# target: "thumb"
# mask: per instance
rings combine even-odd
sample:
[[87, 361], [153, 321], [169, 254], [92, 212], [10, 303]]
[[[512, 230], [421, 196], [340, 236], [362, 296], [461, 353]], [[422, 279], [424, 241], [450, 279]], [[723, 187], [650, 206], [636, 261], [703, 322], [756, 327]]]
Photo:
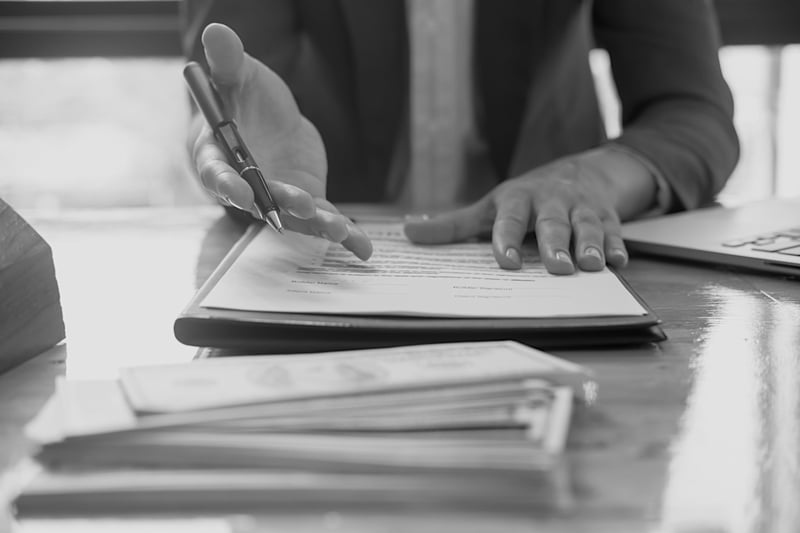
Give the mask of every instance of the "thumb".
[[301, 124], [301, 115], [290, 89], [282, 79], [272, 70], [246, 53], [241, 38], [230, 28], [220, 23], [212, 23], [205, 28], [201, 38], [213, 80], [225, 104], [237, 119], [243, 120], [239, 124], [240, 128], [250, 126], [257, 128], [262, 140], [278, 140], [286, 133], [298, 129]]
[[238, 35], [229, 27], [218, 23], [211, 23], [204, 29], [201, 39], [204, 49], [206, 59], [210, 69], [212, 78], [217, 86], [234, 86], [241, 85], [245, 79], [246, 58], [242, 42]]
[[404, 230], [407, 237], [413, 242], [421, 244], [442, 244], [463, 241], [480, 235], [487, 234], [491, 231], [493, 220], [493, 214], [491, 210], [491, 203], [486, 198], [468, 206], [431, 217], [418, 217], [410, 218], [405, 222]]

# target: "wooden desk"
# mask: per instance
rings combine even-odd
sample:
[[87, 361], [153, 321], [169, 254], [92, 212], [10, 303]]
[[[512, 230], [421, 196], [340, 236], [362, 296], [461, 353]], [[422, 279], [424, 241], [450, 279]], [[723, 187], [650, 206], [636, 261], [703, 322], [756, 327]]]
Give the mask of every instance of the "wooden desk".
[[[273, 516], [205, 522], [166, 522], [169, 532], [183, 524], [195, 531], [322, 531], [532, 531], [641, 531], [696, 526], [715, 531], [796, 531], [800, 525], [800, 470], [800, 282], [793, 280], [635, 257], [624, 275], [663, 320], [669, 340], [658, 345], [598, 350], [565, 351], [558, 354], [594, 369], [600, 389], [595, 404], [577, 409], [569, 441], [568, 457], [574, 504], [570, 511], [539, 513], [524, 517], [467, 515], [427, 512], [363, 516], [335, 512], [302, 516]], [[65, 374], [71, 378], [110, 377], [122, 365], [189, 360], [195, 350], [178, 344], [172, 336], [172, 321], [192, 293], [198, 279], [203, 279], [241, 231], [216, 208], [185, 210], [112, 211], [74, 217], [25, 215], [53, 246], [67, 326], [67, 343], [0, 377], [0, 493], [5, 503], [14, 480], [10, 466], [26, 454], [21, 428], [50, 395], [54, 375]], [[21, 531], [81, 531], [119, 531], [105, 522], [27, 522]], [[153, 531], [153, 522], [125, 522], [132, 530]], [[11, 524], [7, 516], [0, 529]]]

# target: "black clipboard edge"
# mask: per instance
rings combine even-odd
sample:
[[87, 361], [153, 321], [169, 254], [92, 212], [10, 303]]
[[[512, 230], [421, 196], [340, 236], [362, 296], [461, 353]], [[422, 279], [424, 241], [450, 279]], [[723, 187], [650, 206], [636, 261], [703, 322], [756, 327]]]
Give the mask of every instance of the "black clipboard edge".
[[246, 311], [206, 308], [199, 305], [261, 229], [262, 225], [254, 224], [249, 227], [191, 299], [174, 323], [174, 332], [177, 339], [186, 345], [265, 353], [294, 353], [325, 350], [337, 350], [444, 342], [491, 340], [514, 340], [543, 348], [558, 348], [639, 344], [665, 340], [666, 336], [659, 326], [660, 321], [647, 304], [615, 270], [614, 273], [648, 313], [640, 316], [581, 317], [573, 318], [511, 318], [493, 319], [304, 314]]

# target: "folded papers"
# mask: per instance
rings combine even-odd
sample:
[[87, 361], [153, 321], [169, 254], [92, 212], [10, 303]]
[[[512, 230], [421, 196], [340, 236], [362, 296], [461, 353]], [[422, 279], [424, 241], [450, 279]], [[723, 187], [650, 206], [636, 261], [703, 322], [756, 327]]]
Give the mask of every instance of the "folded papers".
[[245, 357], [126, 369], [118, 381], [92, 382], [60, 381], [53, 398], [28, 428], [28, 435], [41, 445], [37, 458], [42, 470], [15, 502], [20, 514], [49, 514], [232, 510], [311, 505], [460, 505], [526, 509], [537, 504], [562, 505], [569, 501], [563, 456], [574, 395], [591, 377], [582, 367], [510, 341], [500, 342], [445, 344], [308, 355]]

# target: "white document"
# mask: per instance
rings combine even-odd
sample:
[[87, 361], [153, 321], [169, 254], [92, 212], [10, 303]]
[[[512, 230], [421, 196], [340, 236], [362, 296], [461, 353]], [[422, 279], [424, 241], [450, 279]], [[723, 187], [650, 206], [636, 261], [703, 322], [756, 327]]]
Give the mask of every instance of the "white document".
[[321, 239], [289, 232], [279, 235], [265, 227], [249, 244], [202, 302], [202, 307], [254, 311], [349, 315], [390, 315], [450, 317], [521, 318], [609, 316], [642, 316], [647, 312], [613, 273], [606, 269], [593, 273], [582, 272], [569, 276], [556, 276], [548, 273], [532, 247], [523, 248], [524, 268], [518, 271], [502, 270], [497, 266], [489, 243], [469, 243], [429, 246], [415, 245], [406, 240], [400, 223], [368, 223], [361, 226], [373, 240], [374, 254], [368, 262], [362, 262], [341, 246]]
[[213, 408], [259, 402], [274, 402], [303, 398], [316, 398], [352, 394], [360, 394], [496, 382], [501, 380], [535, 378], [548, 378], [557, 382], [577, 384], [588, 378], [589, 372], [582, 367], [512, 341], [499, 342], [452, 343], [303, 355], [238, 357], [220, 360], [200, 360], [185, 364], [135, 367], [121, 370], [121, 382], [130, 402], [137, 411], [158, 412], [171, 412]]
[[59, 441], [65, 438], [133, 428], [137, 423], [135, 414], [128, 402], [118, 381], [114, 380], [68, 380], [64, 378], [58, 378], [54, 394], [37, 415], [25, 428], [26, 435], [36, 443], [45, 444]]

